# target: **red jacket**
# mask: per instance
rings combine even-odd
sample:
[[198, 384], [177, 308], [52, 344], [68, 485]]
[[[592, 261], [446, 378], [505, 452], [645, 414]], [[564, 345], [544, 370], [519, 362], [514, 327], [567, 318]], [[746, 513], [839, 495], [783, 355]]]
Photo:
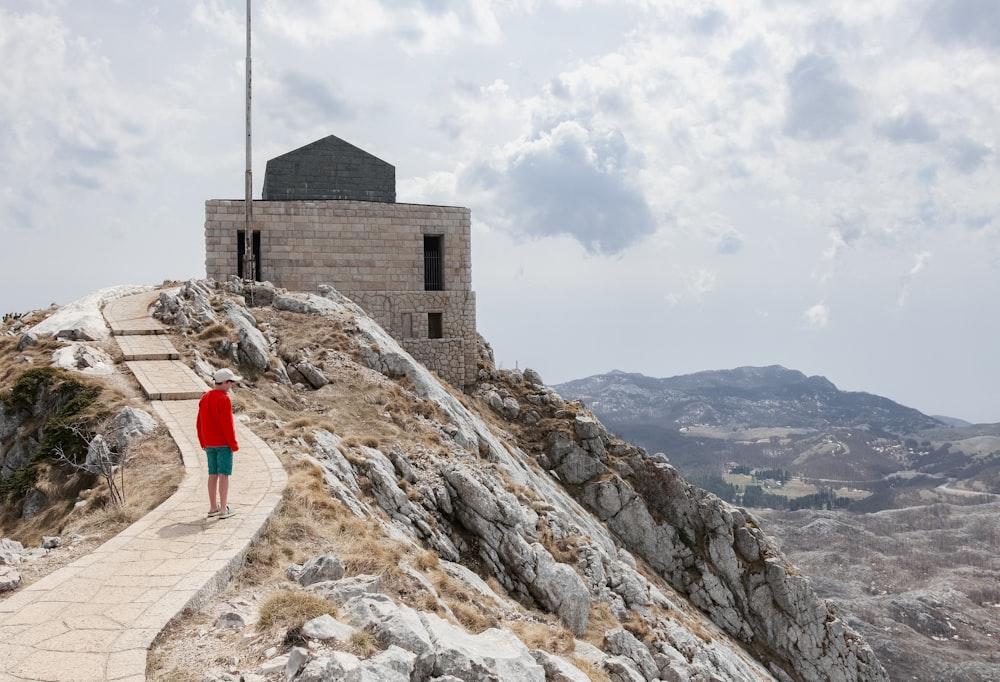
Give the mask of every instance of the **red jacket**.
[[239, 447], [236, 437], [231, 402], [226, 392], [222, 390], [212, 389], [205, 393], [200, 400], [197, 418], [197, 432], [201, 448], [210, 447], [229, 446], [233, 452], [238, 451]]

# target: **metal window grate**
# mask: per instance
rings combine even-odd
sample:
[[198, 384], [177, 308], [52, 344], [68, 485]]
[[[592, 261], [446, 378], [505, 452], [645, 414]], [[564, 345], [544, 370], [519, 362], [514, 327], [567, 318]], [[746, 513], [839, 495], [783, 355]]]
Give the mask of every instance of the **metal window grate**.
[[424, 268], [425, 290], [430, 291], [440, 291], [444, 289], [443, 276], [442, 236], [424, 236]]

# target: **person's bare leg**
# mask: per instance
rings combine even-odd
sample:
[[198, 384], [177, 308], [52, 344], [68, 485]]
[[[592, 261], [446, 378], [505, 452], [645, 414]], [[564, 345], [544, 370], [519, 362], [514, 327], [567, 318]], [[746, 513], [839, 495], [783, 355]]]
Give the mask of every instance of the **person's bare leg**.
[[[220, 476], [218, 474], [208, 475], [208, 494], [210, 502], [210, 512], [213, 512], [219, 508], [216, 503], [217, 495], [217, 490], [221, 487], [218, 485]], [[225, 488], [228, 490], [228, 480]]]
[[226, 512], [228, 507], [227, 506], [229, 482], [229, 475], [219, 474], [218, 479], [219, 507], [222, 513]]

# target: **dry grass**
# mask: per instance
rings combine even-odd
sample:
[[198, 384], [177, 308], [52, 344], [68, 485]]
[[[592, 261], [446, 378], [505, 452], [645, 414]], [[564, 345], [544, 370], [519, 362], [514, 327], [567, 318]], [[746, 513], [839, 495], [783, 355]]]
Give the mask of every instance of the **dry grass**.
[[579, 638], [601, 649], [604, 643], [604, 635], [606, 631], [619, 627], [622, 625], [611, 609], [607, 602], [592, 601], [589, 616], [586, 632]]
[[290, 563], [303, 563], [313, 556], [334, 552], [342, 561], [347, 575], [369, 574], [380, 575], [385, 593], [406, 594], [413, 591], [410, 581], [398, 566], [410, 549], [401, 542], [391, 540], [376, 519], [356, 517], [343, 505], [330, 497], [319, 469], [307, 461], [293, 460], [286, 462], [290, 477], [279, 509], [260, 538], [250, 551], [236, 579], [247, 586], [267, 585], [284, 580], [284, 573]]
[[431, 573], [431, 581], [443, 601], [450, 608], [461, 625], [471, 632], [478, 633], [498, 625], [499, 621], [486, 604], [484, 599], [478, 597], [478, 593], [463, 582], [457, 580], [441, 570], [435, 568]]
[[581, 670], [593, 682], [613, 682], [606, 671], [593, 665], [591, 662], [580, 657], [571, 655], [567, 658], [571, 663]]
[[562, 625], [554, 622], [536, 622], [519, 620], [504, 622], [530, 649], [539, 649], [564, 657], [574, 651], [575, 645], [574, 634]]
[[230, 330], [226, 325], [217, 323], [210, 326], [195, 335], [195, 338], [201, 341], [210, 341], [221, 338], [228, 338], [230, 335]]
[[359, 630], [352, 634], [347, 644], [347, 651], [361, 658], [368, 658], [381, 650], [373, 633], [363, 630]]
[[622, 624], [624, 628], [641, 641], [645, 643], [650, 643], [656, 639], [656, 634], [647, 621], [642, 617], [630, 610], [626, 621]]
[[308, 462], [292, 460], [285, 463], [289, 478], [279, 510], [271, 519], [259, 541], [253, 544], [236, 579], [249, 587], [283, 581], [284, 571], [290, 563], [302, 563], [312, 556], [327, 552], [331, 526], [338, 517], [349, 512], [330, 497], [325, 488], [320, 470]]
[[417, 553], [414, 559], [414, 566], [421, 571], [426, 571], [432, 569], [436, 569], [439, 565], [439, 555], [434, 551], [430, 550], [426, 550]]
[[287, 590], [282, 590], [268, 596], [261, 605], [259, 619], [256, 627], [259, 632], [272, 631], [280, 629], [298, 628], [314, 618], [327, 614], [335, 615], [336, 610], [333, 604], [322, 597], [310, 592]]
[[52, 353], [63, 346], [63, 343], [48, 336], [39, 337], [36, 345], [27, 347], [21, 351], [16, 350], [20, 339], [15, 336], [0, 336], [0, 386], [12, 386], [20, 375], [26, 371], [34, 368], [47, 366], [51, 363]]
[[576, 535], [556, 539], [550, 526], [540, 519], [537, 529], [539, 542], [546, 548], [556, 561], [576, 566], [579, 558], [579, 541], [583, 537]]
[[472, 602], [462, 601], [450, 603], [446, 600], [455, 617], [462, 626], [470, 632], [477, 634], [494, 627], [498, 626], [498, 620], [490, 614], [485, 612], [478, 606]]

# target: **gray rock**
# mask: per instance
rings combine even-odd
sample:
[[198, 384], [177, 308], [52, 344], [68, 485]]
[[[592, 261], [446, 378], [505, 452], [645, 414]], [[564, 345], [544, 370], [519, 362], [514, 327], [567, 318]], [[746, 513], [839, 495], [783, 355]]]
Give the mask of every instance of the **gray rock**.
[[363, 662], [360, 667], [356, 676], [349, 676], [344, 679], [355, 680], [359, 682], [410, 682], [414, 677], [417, 656], [413, 653], [394, 645], [390, 645], [386, 650]]
[[246, 285], [243, 289], [243, 294], [246, 304], [251, 307], [259, 307], [272, 305], [276, 295], [276, 288], [269, 282], [254, 282]]
[[613, 682], [647, 682], [647, 680], [637, 668], [632, 660], [624, 656], [615, 656], [603, 660], [603, 667]]
[[111, 421], [108, 435], [114, 447], [121, 450], [135, 437], [151, 433], [158, 428], [158, 424], [154, 417], [142, 410], [131, 407], [124, 407]]
[[269, 345], [263, 335], [256, 326], [256, 319], [244, 308], [238, 307], [227, 301], [224, 308], [227, 318], [235, 327], [238, 341], [238, 358], [241, 363], [261, 371], [268, 370], [270, 363], [270, 354]]
[[352, 598], [366, 594], [376, 594], [380, 592], [382, 585], [381, 576], [375, 575], [362, 574], [338, 580], [316, 582], [308, 586], [309, 590], [339, 606]]
[[337, 620], [332, 616], [328, 614], [324, 614], [305, 623], [302, 627], [302, 634], [310, 639], [323, 640], [334, 640], [341, 643], [348, 643], [353, 635], [358, 632], [356, 629]]
[[306, 360], [295, 365], [295, 368], [298, 372], [314, 389], [318, 389], [330, 383], [329, 379], [325, 376], [321, 370]]
[[315, 658], [306, 664], [296, 682], [329, 682], [334, 679], [340, 682], [406, 682], [427, 678], [414, 675], [416, 655], [398, 646], [390, 645], [386, 650], [366, 660], [362, 660], [346, 652], [336, 651], [331, 656]]
[[602, 475], [607, 471], [607, 467], [596, 458], [579, 447], [575, 447], [566, 454], [558, 465], [553, 468], [567, 485], [579, 485], [593, 478]]
[[382, 646], [395, 645], [414, 653], [421, 657], [425, 657], [433, 652], [434, 648], [429, 634], [417, 611], [405, 605], [398, 605], [385, 595], [362, 595], [349, 600], [343, 606], [343, 612], [347, 615], [349, 624], [355, 628], [371, 631]]
[[546, 682], [589, 682], [589, 676], [568, 661], [563, 658], [542, 650], [532, 650], [531, 653], [535, 661], [544, 668]]
[[119, 453], [113, 451], [109, 442], [103, 435], [98, 434], [90, 441], [83, 466], [89, 472], [95, 474], [110, 474], [118, 463]]
[[17, 589], [22, 582], [22, 578], [19, 572], [15, 569], [9, 566], [0, 566], [0, 593], [11, 591]]
[[289, 578], [296, 581], [305, 586], [324, 581], [335, 581], [340, 579], [344, 576], [345, 570], [343, 563], [336, 554], [330, 553], [312, 558], [303, 565], [293, 564], [287, 569], [286, 574]]
[[22, 508], [22, 518], [27, 519], [35, 517], [44, 510], [49, 503], [49, 496], [44, 492], [36, 488], [30, 488], [25, 495]]
[[[319, 656], [311, 659], [302, 669], [296, 679], [296, 682], [327, 682], [335, 678], [331, 675], [327, 675], [327, 668], [330, 664], [332, 658], [328, 656]], [[346, 652], [337, 652], [347, 655]]]
[[535, 661], [527, 647], [510, 631], [493, 628], [476, 635], [472, 635], [434, 614], [425, 612], [421, 617], [434, 644], [435, 658], [433, 673], [438, 676], [451, 675], [463, 680], [494, 680], [498, 682], [545, 682], [545, 669]]
[[535, 577], [534, 583], [530, 587], [532, 594], [555, 612], [570, 631], [577, 635], [582, 634], [586, 629], [589, 617], [590, 601], [590, 593], [579, 574], [567, 565], [558, 562], [539, 544], [534, 544], [533, 549], [536, 560]]
[[503, 400], [500, 412], [508, 420], [514, 420], [520, 415], [520, 406], [517, 400], [512, 397], [508, 397]]
[[539, 373], [533, 369], [526, 368], [523, 374], [524, 380], [528, 383], [535, 386], [543, 386], [544, 383]]
[[235, 612], [225, 612], [220, 615], [216, 621], [215, 626], [220, 629], [242, 629], [247, 625], [242, 615]]
[[649, 649], [627, 630], [619, 627], [605, 633], [605, 648], [608, 653], [629, 659], [646, 680], [652, 680], [659, 677], [659, 669]]
[[23, 351], [29, 347], [37, 345], [38, 339], [38, 335], [33, 332], [25, 332], [20, 338], [17, 347], [17, 351]]
[[582, 440], [587, 440], [600, 437], [602, 429], [600, 423], [589, 417], [579, 415], [575, 418], [574, 425], [574, 432], [576, 436]]
[[9, 565], [15, 565], [21, 563], [24, 550], [22, 543], [8, 538], [2, 538], [0, 541], [0, 564]]
[[45, 549], [53, 549], [59, 547], [61, 543], [61, 536], [42, 536], [41, 541], [41, 547]]
[[287, 661], [284, 670], [285, 679], [290, 681], [295, 677], [306, 663], [309, 657], [309, 651], [301, 647], [293, 647], [289, 652], [287, 656]]
[[[38, 442], [31, 434], [25, 434], [16, 438], [7, 453], [0, 468], [0, 480], [6, 479], [23, 466], [29, 462], [33, 454], [37, 450]], [[7, 430], [5, 426], [11, 426], [10, 430], [16, 433], [23, 424], [23, 420], [13, 417], [7, 420], [7, 424], [0, 423], [0, 437]], [[0, 415], [0, 422], [6, 421]], [[8, 438], [0, 438], [5, 442]]]
[[310, 294], [293, 296], [286, 293], [275, 294], [272, 304], [274, 308], [303, 314], [316, 315], [323, 315], [334, 309], [330, 302], [327, 298], [317, 296]]

